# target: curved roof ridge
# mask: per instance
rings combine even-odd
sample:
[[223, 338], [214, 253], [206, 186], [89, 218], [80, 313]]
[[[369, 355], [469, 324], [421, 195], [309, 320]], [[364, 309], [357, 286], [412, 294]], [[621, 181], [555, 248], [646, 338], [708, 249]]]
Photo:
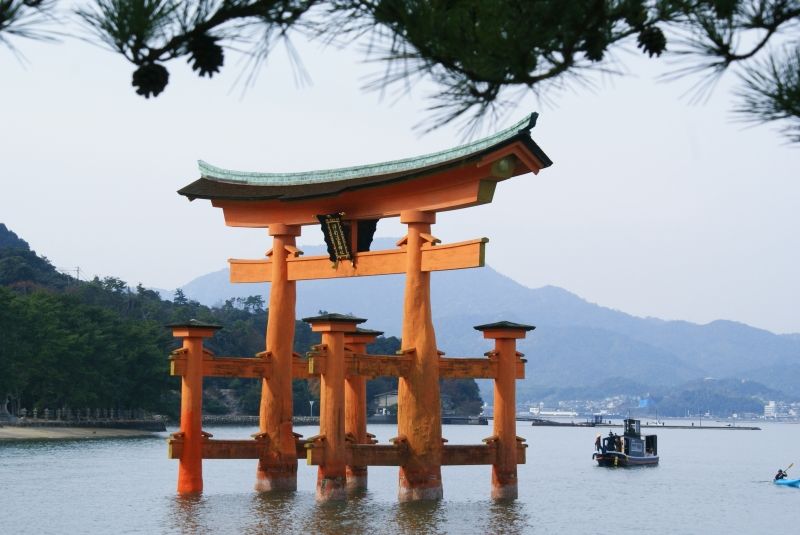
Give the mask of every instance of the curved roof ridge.
[[485, 138], [453, 148], [425, 155], [379, 163], [327, 170], [285, 173], [268, 173], [237, 171], [220, 168], [199, 160], [198, 165], [202, 177], [210, 180], [252, 185], [277, 186], [293, 186], [334, 182], [401, 172], [413, 169], [419, 169], [477, 153], [520, 134], [529, 132], [535, 125], [539, 114], [534, 112], [514, 125]]

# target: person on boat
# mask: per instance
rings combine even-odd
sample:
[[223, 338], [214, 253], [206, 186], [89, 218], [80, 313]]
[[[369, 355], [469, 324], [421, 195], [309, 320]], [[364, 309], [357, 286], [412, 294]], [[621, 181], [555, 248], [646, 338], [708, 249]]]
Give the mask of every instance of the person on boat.
[[595, 449], [596, 451], [600, 451], [601, 449], [601, 434], [597, 434], [597, 436], [595, 442]]
[[774, 477], [774, 480], [781, 480], [786, 478], [787, 476], [786, 472], [785, 472], [781, 469], [780, 468]]
[[607, 443], [608, 441], [608, 448], [610, 451], [614, 451], [615, 445], [615, 436], [613, 432], [609, 430], [608, 438]]

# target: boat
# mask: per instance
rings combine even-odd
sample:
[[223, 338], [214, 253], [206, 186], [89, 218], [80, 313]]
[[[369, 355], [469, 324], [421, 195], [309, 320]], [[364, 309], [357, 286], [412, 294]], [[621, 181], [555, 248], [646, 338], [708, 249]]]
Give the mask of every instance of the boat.
[[800, 479], [777, 479], [773, 481], [777, 485], [787, 486], [791, 487], [800, 488]]
[[600, 452], [595, 452], [592, 457], [601, 466], [622, 467], [648, 465], [656, 465], [659, 461], [657, 449], [657, 435], [642, 435], [640, 431], [640, 421], [633, 419], [625, 419], [623, 424], [624, 434], [620, 436], [609, 432], [609, 436], [602, 439]]

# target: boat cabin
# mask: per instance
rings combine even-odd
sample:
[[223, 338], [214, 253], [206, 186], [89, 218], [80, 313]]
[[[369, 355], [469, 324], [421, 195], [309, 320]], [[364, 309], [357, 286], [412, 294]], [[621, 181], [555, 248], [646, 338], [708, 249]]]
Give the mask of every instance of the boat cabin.
[[624, 453], [629, 456], [638, 457], [657, 455], [657, 435], [641, 435], [640, 428], [640, 421], [633, 419], [625, 419], [623, 426], [624, 429], [623, 442]]
[[603, 451], [614, 452], [620, 452], [632, 457], [657, 456], [657, 435], [642, 435], [640, 431], [640, 421], [635, 419], [625, 419], [623, 425], [623, 435], [621, 436], [610, 433], [602, 440]]
[[611, 431], [602, 441], [600, 452], [593, 453], [593, 458], [602, 466], [615, 466], [653, 465], [658, 464], [657, 435], [642, 435], [640, 431], [640, 421], [633, 419], [625, 419], [623, 425], [623, 435], [617, 435]]

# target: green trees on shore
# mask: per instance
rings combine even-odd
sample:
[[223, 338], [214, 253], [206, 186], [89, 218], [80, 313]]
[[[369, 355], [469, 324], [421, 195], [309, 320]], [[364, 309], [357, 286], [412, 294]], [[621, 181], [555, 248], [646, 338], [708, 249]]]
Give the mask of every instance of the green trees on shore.
[[[159, 294], [140, 285], [132, 289], [122, 280], [112, 277], [82, 281], [60, 273], [44, 258], [37, 256], [26, 243], [0, 224], [0, 403], [8, 396], [17, 408], [87, 408], [140, 409], [174, 416], [178, 413], [180, 380], [169, 375], [168, 354], [180, 344], [163, 325], [193, 318], [225, 326], [206, 345], [218, 356], [253, 356], [264, 349], [264, 337], [268, 313], [260, 296], [228, 300], [218, 307], [208, 307], [189, 299], [179, 289], [171, 301], [162, 299]], [[206, 378], [205, 412], [220, 414], [257, 414], [260, 397], [260, 379]], [[293, 385], [295, 415], [309, 415], [310, 401], [319, 401], [318, 380], [296, 380]], [[447, 388], [459, 394], [450, 396], [460, 408], [463, 399], [471, 414], [481, 403], [474, 380], [447, 382]], [[294, 351], [304, 355], [320, 338], [306, 323], [297, 321]], [[369, 351], [391, 354], [399, 348], [399, 339], [380, 337]], [[396, 379], [375, 381], [368, 389], [374, 394], [396, 388]]]

